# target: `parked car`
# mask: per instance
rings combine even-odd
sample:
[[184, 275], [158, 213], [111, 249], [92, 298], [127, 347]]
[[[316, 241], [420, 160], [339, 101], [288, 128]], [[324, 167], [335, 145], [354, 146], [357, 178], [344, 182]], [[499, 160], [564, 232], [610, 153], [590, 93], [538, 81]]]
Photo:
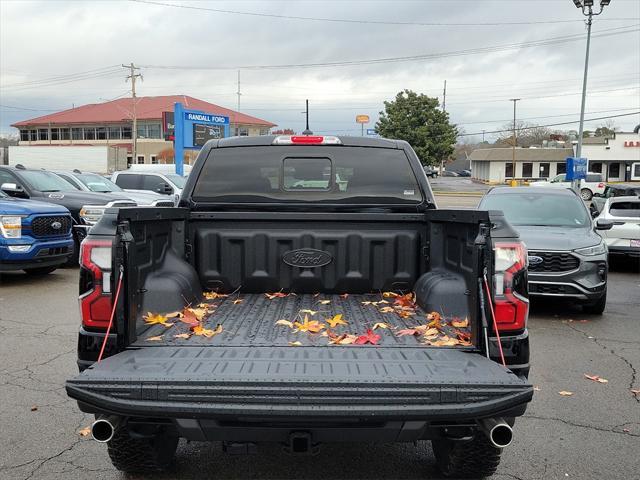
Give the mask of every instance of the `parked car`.
[[607, 198], [601, 212], [597, 218], [596, 222], [600, 221], [611, 222], [613, 227], [609, 230], [599, 232], [607, 244], [610, 258], [621, 257], [621, 258], [640, 259], [640, 195], [635, 195], [631, 196], [611, 196]]
[[100, 217], [106, 208], [114, 206], [136, 206], [135, 202], [127, 198], [106, 194], [91, 192], [80, 191], [55, 174], [44, 170], [28, 169], [20, 165], [14, 167], [0, 166], [0, 190], [12, 197], [36, 200], [59, 205], [67, 208], [73, 217], [73, 235], [75, 243], [74, 256], [71, 257], [71, 262], [75, 261], [79, 252], [79, 246], [87, 231]]
[[112, 181], [127, 192], [132, 192], [149, 191], [164, 195], [170, 195], [176, 205], [179, 200], [187, 178], [176, 174], [152, 172], [146, 172], [142, 173], [130, 170], [122, 171], [114, 172], [111, 177]]
[[[585, 201], [591, 200], [594, 194], [603, 194], [606, 186], [603, 180], [602, 174], [598, 173], [588, 173], [585, 179], [581, 180], [580, 189], [580, 196]], [[567, 188], [571, 188], [571, 181], [566, 180], [566, 174], [559, 174], [549, 181], [539, 181], [531, 182], [529, 185], [533, 187], [546, 187]]]
[[459, 176], [464, 177], [471, 177], [471, 171], [469, 170], [461, 170], [457, 172]]
[[66, 180], [78, 190], [95, 192], [99, 193], [112, 194], [119, 198], [126, 197], [134, 201], [139, 206], [174, 206], [173, 200], [166, 199], [168, 196], [148, 191], [138, 191], [132, 192], [124, 190], [107, 178], [95, 173], [86, 172], [82, 172], [78, 170], [70, 171], [65, 171], [55, 170], [54, 173]]
[[[108, 443], [111, 460], [120, 471], [165, 469], [171, 462], [179, 438], [222, 441], [229, 452], [249, 452], [257, 442], [279, 442], [295, 454], [313, 454], [323, 442], [432, 440], [438, 465], [447, 476], [484, 477], [495, 472], [502, 451], [511, 441], [514, 419], [523, 414], [534, 392], [526, 379], [529, 369], [525, 248], [500, 212], [436, 210], [433, 194], [416, 154], [407, 142], [368, 138], [332, 137], [262, 136], [228, 138], [205, 144], [185, 187], [178, 209], [129, 208], [108, 211], [84, 242], [80, 285], [81, 323], [77, 361], [83, 373], [65, 383], [68, 395], [77, 400], [82, 411], [98, 416], [91, 429], [95, 439]], [[395, 302], [392, 290], [415, 293], [416, 304], [425, 312], [436, 311], [474, 332], [466, 346], [429, 346], [410, 333], [401, 337], [389, 328], [351, 345], [339, 339], [383, 321], [404, 329], [426, 322], [424, 313], [387, 313], [413, 296]], [[142, 315], [176, 311], [205, 301], [217, 305], [216, 312], [200, 319], [212, 338], [187, 333], [189, 326]], [[303, 313], [313, 319], [332, 318], [338, 323], [315, 334], [289, 328], [283, 316], [304, 322]], [[490, 304], [496, 305], [496, 321], [504, 348], [500, 351], [495, 329], [486, 326]], [[369, 304], [387, 290], [386, 308]], [[106, 336], [113, 304], [118, 305], [111, 335]], [[335, 175], [325, 176], [326, 169], [340, 174], [347, 189], [339, 189]], [[103, 343], [108, 360], [96, 363]], [[127, 286], [116, 299], [120, 282]], [[503, 350], [507, 369], [499, 364]]]
[[584, 202], [570, 189], [532, 187], [510, 188], [503, 187], [489, 190], [481, 200], [478, 209], [483, 210], [501, 210], [511, 225], [517, 230], [528, 249], [528, 277], [529, 293], [531, 297], [558, 297], [569, 298], [582, 305], [586, 313], [602, 314], [606, 305], [608, 260], [606, 244], [596, 230], [608, 230], [613, 226], [610, 221], [598, 220], [595, 225]]
[[424, 170], [427, 177], [432, 178], [437, 178], [439, 173], [438, 174], [438, 170], [430, 166], [424, 166]]
[[624, 196], [640, 196], [640, 184], [635, 184], [621, 183], [619, 184], [606, 184], [605, 191], [601, 194], [595, 194], [591, 200], [590, 209], [594, 217], [598, 215], [602, 210], [608, 198]]
[[68, 210], [61, 206], [48, 203], [13, 198], [0, 191], [0, 272], [18, 270], [24, 270], [27, 274], [38, 275], [50, 273], [66, 262], [73, 253], [72, 219]]
[[457, 172], [445, 170], [443, 170], [442, 175], [444, 177], [458, 177], [460, 176]]

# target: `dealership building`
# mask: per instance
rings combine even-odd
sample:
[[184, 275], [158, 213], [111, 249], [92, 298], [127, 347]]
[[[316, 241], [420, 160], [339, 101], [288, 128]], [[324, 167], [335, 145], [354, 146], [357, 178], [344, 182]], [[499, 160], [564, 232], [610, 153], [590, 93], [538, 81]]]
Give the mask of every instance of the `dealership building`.
[[[135, 97], [135, 115], [137, 123], [136, 158], [133, 159], [132, 133], [134, 113], [133, 98], [124, 98], [97, 104], [90, 104], [19, 122], [11, 125], [19, 130], [19, 147], [38, 147], [42, 149], [42, 154], [46, 153], [46, 147], [73, 146], [106, 146], [110, 157], [116, 157], [116, 164], [173, 163], [172, 151], [173, 119], [174, 104], [180, 102], [185, 109], [196, 110], [229, 118], [230, 135], [245, 136], [266, 135], [275, 124], [266, 120], [254, 117], [185, 95], [169, 95], [171, 96]], [[185, 157], [187, 164], [193, 155]]]

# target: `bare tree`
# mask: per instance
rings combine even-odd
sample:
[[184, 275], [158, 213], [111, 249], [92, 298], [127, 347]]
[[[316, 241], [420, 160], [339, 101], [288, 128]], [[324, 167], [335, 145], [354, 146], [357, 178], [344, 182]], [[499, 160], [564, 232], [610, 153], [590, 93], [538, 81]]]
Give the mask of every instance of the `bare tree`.
[[[522, 147], [529, 147], [535, 145], [541, 145], [544, 140], [548, 140], [552, 132], [549, 128], [542, 126], [521, 121], [516, 121], [515, 127], [516, 139], [516, 145]], [[507, 146], [513, 146], [513, 123], [503, 125], [503, 129], [508, 131], [503, 132], [496, 142], [496, 144]]]

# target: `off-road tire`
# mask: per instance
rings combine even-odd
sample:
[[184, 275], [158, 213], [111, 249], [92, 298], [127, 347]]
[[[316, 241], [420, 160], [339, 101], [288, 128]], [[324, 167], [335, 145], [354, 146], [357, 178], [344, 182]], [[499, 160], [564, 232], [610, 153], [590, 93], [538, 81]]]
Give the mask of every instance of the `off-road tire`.
[[41, 276], [46, 275], [54, 271], [59, 267], [57, 266], [48, 266], [46, 267], [37, 267], [25, 269], [24, 270], [26, 274], [34, 276]]
[[591, 190], [587, 188], [583, 188], [582, 190], [581, 188], [580, 194], [581, 198], [585, 201], [588, 201], [592, 199], [593, 195], [592, 191]]
[[501, 449], [493, 447], [484, 434], [478, 432], [473, 440], [467, 441], [454, 441], [443, 439], [432, 441], [432, 446], [436, 459], [437, 467], [445, 477], [471, 479], [480, 479], [488, 477], [494, 474], [500, 462]]
[[604, 311], [606, 306], [607, 296], [606, 291], [599, 300], [594, 303], [582, 305], [583, 312], [589, 314], [601, 315]]
[[108, 443], [108, 453], [113, 465], [120, 471], [131, 473], [157, 472], [167, 470], [173, 463], [178, 442], [178, 437], [169, 436], [160, 434], [150, 438], [132, 438], [126, 429], [120, 428], [115, 432], [113, 437]]

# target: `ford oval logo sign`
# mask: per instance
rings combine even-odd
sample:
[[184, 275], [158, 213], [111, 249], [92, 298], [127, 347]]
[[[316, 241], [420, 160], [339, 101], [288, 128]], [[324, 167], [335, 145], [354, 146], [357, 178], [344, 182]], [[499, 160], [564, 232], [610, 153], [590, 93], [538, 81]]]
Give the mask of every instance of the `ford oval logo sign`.
[[306, 268], [315, 268], [324, 266], [332, 262], [333, 258], [331, 254], [325, 251], [314, 249], [298, 249], [285, 252], [282, 258], [283, 262], [293, 267]]
[[58, 221], [55, 221], [51, 223], [51, 228], [57, 230], [61, 229], [62, 227], [62, 223]]
[[544, 261], [544, 259], [542, 257], [538, 256], [528, 256], [528, 260], [530, 265], [535, 266], [542, 264]]

